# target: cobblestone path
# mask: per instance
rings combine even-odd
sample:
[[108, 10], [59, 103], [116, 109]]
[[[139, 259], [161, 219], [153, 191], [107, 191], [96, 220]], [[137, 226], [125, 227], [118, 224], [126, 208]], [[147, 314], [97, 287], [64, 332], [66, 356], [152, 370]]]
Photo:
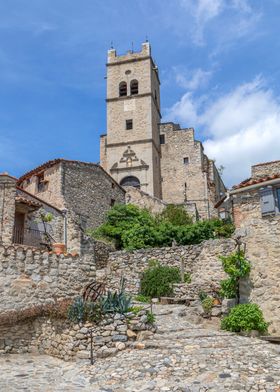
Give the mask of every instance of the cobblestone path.
[[141, 391], [156, 391], [200, 392], [213, 391], [217, 392], [230, 391], [253, 391], [280, 392], [280, 353], [279, 346], [275, 346], [257, 339], [251, 339], [223, 332], [201, 329], [188, 323], [186, 316], [179, 317], [183, 307], [177, 306], [157, 306], [155, 310], [159, 327], [158, 333], [152, 339], [148, 338], [142, 342], [145, 348], [141, 349], [132, 348], [125, 351], [119, 352], [117, 356], [97, 360], [93, 367], [83, 363], [67, 363], [49, 356], [21, 355], [0, 356], [0, 392], [21, 391], [39, 392], [68, 391], [132, 392]]

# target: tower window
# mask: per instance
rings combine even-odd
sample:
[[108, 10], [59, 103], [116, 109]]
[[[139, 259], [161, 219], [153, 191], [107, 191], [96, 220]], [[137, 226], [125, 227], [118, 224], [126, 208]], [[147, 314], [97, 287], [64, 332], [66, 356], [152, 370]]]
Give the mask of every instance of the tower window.
[[130, 89], [131, 95], [135, 95], [138, 94], [138, 81], [136, 80], [132, 80], [130, 84]]
[[133, 129], [133, 120], [132, 119], [128, 119], [127, 121], [126, 119], [126, 130], [130, 130]]
[[190, 164], [189, 163], [189, 158], [188, 157], [184, 157], [183, 159], [183, 163], [186, 165]]
[[119, 85], [119, 94], [120, 98], [122, 96], [127, 96], [127, 86], [126, 82], [121, 82]]
[[160, 135], [160, 144], [165, 144], [165, 135]]

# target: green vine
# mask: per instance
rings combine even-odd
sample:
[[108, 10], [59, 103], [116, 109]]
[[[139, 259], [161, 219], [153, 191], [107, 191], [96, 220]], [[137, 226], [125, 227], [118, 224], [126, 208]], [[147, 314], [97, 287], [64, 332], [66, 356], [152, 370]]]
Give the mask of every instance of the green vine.
[[220, 294], [223, 298], [229, 298], [227, 299], [237, 298], [239, 295], [239, 282], [240, 278], [243, 278], [249, 275], [251, 267], [250, 262], [246, 259], [243, 251], [240, 250], [235, 252], [228, 256], [218, 256], [222, 262], [223, 268], [225, 272], [229, 275], [229, 278], [221, 281], [220, 283], [221, 287]]

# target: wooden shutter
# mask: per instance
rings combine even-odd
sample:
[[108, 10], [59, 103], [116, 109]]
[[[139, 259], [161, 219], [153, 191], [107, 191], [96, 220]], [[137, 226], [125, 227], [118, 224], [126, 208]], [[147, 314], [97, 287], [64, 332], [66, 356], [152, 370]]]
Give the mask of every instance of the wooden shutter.
[[261, 211], [263, 215], [268, 214], [275, 213], [275, 198], [273, 188], [265, 188], [260, 190], [260, 197], [261, 207]]

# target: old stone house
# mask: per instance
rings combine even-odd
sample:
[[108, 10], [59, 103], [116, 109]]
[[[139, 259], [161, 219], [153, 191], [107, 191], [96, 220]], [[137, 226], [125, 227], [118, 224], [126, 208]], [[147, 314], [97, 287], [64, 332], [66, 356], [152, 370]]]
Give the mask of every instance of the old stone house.
[[252, 265], [252, 270], [250, 274], [250, 282], [242, 287], [242, 296], [244, 301], [251, 301], [260, 305], [267, 320], [271, 322], [270, 332], [280, 331], [280, 161], [273, 162], [262, 163], [252, 166], [251, 174], [251, 178], [247, 179], [236, 186], [230, 192], [234, 223], [237, 229], [244, 237], [244, 241], [246, 244], [246, 254]]
[[112, 49], [108, 51], [107, 74], [107, 133], [101, 136], [100, 145], [100, 158], [102, 167], [119, 183], [123, 186], [133, 186], [152, 196], [162, 200], [167, 203], [184, 204], [192, 209], [196, 208], [200, 217], [205, 219], [218, 215], [219, 209], [213, 208], [225, 194], [226, 189], [213, 160], [208, 159], [204, 152], [202, 143], [196, 139], [192, 128], [182, 129], [178, 124], [168, 123], [161, 123], [160, 90], [160, 82], [158, 69], [151, 55], [151, 48], [149, 42], [144, 42], [140, 52], [129, 52], [125, 55], [117, 55], [116, 50]]
[[[106, 212], [116, 203], [125, 203], [125, 192], [120, 185], [97, 164], [59, 159], [47, 162], [22, 176], [19, 180], [7, 175], [1, 175], [1, 194], [0, 199], [2, 207], [1, 216], [2, 221], [0, 241], [4, 243], [11, 242], [32, 245], [42, 243], [41, 233], [46, 230], [52, 238], [52, 242], [64, 242], [68, 250], [80, 252], [83, 234], [89, 229], [98, 227], [104, 220]], [[46, 223], [42, 217], [47, 214], [51, 215], [51, 221]], [[34, 240], [34, 235], [38, 236], [38, 242]]]
[[[17, 186], [17, 179], [6, 174], [0, 174], [0, 199], [1, 211], [0, 216], [1, 220], [0, 229], [0, 243], [5, 245], [18, 244], [25, 244], [33, 247], [44, 248], [52, 242], [63, 242], [64, 238], [64, 217], [62, 211], [48, 203], [24, 190]], [[48, 215], [53, 218], [51, 224], [44, 219]]]

